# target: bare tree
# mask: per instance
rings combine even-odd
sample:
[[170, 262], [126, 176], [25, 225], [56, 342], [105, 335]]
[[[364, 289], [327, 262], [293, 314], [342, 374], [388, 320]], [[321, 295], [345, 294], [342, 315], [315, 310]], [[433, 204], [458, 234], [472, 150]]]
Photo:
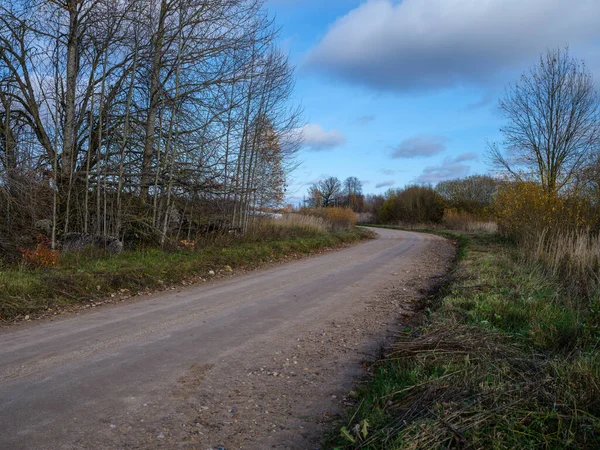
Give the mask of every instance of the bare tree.
[[312, 197], [319, 199], [321, 204], [316, 206], [328, 207], [332, 206], [336, 206], [337, 202], [339, 202], [342, 191], [342, 184], [337, 177], [328, 177], [311, 186], [309, 193]]
[[[295, 147], [290, 130], [298, 128], [298, 111], [290, 103], [293, 86], [293, 70], [286, 57], [274, 47], [278, 34], [263, 6], [265, 0], [54, 0], [50, 1], [0, 0], [0, 218], [0, 236], [13, 229], [15, 235], [24, 235], [36, 220], [51, 218], [53, 235], [59, 241], [66, 232], [88, 232], [164, 242], [185, 230], [188, 236], [214, 226], [247, 228], [251, 210], [275, 206], [283, 201], [287, 173], [293, 166]], [[13, 211], [28, 211], [28, 216], [15, 227]], [[15, 174], [23, 174], [23, 179], [10, 188], [7, 180]], [[36, 196], [53, 208], [40, 208], [32, 198]], [[26, 180], [33, 185], [25, 190]]]
[[474, 175], [465, 178], [452, 180], [443, 181], [437, 184], [435, 189], [448, 203], [452, 207], [472, 213], [480, 214], [490, 207], [500, 184], [501, 180], [485, 175]]
[[523, 74], [519, 82], [509, 87], [500, 103], [500, 108], [509, 124], [502, 128], [504, 152], [497, 144], [490, 147], [490, 159], [494, 165], [506, 171], [515, 179], [529, 178], [539, 182], [547, 192], [555, 193], [572, 183], [577, 172], [598, 148], [600, 136], [600, 101], [593, 80], [584, 63], [570, 57], [568, 49], [549, 51], [540, 57], [539, 63], [528, 72]]
[[348, 196], [353, 195], [357, 196], [362, 195], [362, 183], [356, 176], [352, 176], [345, 179], [344, 184], [344, 193]]

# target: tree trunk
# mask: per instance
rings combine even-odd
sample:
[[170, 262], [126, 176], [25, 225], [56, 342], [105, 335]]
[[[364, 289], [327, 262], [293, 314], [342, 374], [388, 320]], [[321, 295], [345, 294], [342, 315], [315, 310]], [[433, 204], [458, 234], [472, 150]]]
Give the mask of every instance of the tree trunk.
[[153, 52], [150, 80], [150, 94], [146, 127], [140, 184], [140, 192], [143, 199], [147, 199], [150, 183], [152, 178], [151, 171], [152, 161], [154, 153], [154, 147], [156, 126], [157, 112], [161, 97], [160, 82], [160, 73], [162, 64], [163, 43], [165, 28], [165, 22], [168, 5], [167, 0], [161, 0], [158, 28], [155, 34], [151, 48]]
[[81, 2], [77, 0], [67, 0], [66, 4], [69, 16], [69, 32], [67, 44], [66, 88], [65, 97], [65, 115], [63, 135], [62, 166], [62, 176], [63, 182], [71, 181], [74, 168], [75, 136], [75, 121], [77, 77], [79, 67], [79, 25], [78, 21], [79, 17], [79, 5]]

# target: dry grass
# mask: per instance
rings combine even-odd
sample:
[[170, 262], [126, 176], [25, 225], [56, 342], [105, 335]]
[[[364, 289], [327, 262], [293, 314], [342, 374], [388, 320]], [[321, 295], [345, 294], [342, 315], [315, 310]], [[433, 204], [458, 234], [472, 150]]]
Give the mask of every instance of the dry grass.
[[483, 220], [463, 211], [459, 212], [452, 210], [446, 210], [444, 214], [443, 223], [445, 229], [470, 232], [481, 232], [494, 233], [498, 232], [498, 226], [495, 221]]
[[300, 229], [309, 232], [325, 233], [331, 228], [331, 224], [324, 218], [312, 215], [288, 213], [276, 218], [269, 218], [259, 222], [255, 225], [264, 229], [274, 229], [278, 228], [287, 230], [292, 229]]
[[448, 448], [487, 449], [600, 449], [600, 355], [598, 351], [600, 322], [591, 309], [585, 314], [573, 307], [571, 300], [558, 281], [535, 265], [524, 263], [517, 248], [496, 234], [471, 234], [452, 281], [437, 300], [427, 304], [428, 317], [422, 325], [403, 334], [387, 358], [373, 365], [371, 378], [352, 396], [358, 400], [342, 426], [330, 439], [330, 447], [344, 449], [426, 450]]
[[257, 240], [261, 240], [293, 236], [300, 237], [320, 236], [329, 233], [333, 228], [332, 224], [326, 220], [320, 217], [301, 214], [289, 213], [274, 217], [266, 217], [255, 219], [251, 224], [247, 234], [246, 239]]
[[357, 218], [355, 213], [350, 208], [332, 207], [326, 208], [303, 208], [300, 212], [301, 214], [320, 218], [329, 223], [330, 229], [335, 230], [342, 230], [351, 228], [356, 224]]
[[596, 233], [592, 233], [588, 230], [582, 230], [558, 233], [552, 233], [545, 230], [534, 240], [529, 243], [523, 242], [522, 248], [529, 261], [538, 262], [554, 277], [560, 280], [569, 288], [572, 293], [587, 297], [597, 296], [600, 285], [600, 236]]
[[369, 224], [374, 222], [375, 217], [376, 216], [372, 213], [366, 212], [368, 213], [355, 213], [356, 215], [356, 219], [358, 224]]

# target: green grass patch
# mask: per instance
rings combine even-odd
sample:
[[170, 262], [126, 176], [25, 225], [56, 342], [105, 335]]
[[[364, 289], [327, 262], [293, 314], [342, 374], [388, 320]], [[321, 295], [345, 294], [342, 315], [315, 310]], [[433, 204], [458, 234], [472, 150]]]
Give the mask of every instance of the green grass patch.
[[154, 289], [176, 284], [195, 277], [208, 277], [209, 271], [219, 272], [226, 266], [236, 269], [251, 269], [276, 261], [308, 255], [315, 252], [337, 247], [372, 237], [372, 232], [359, 229], [345, 231], [284, 236], [267, 239], [263, 238], [234, 241], [222, 245], [206, 243], [201, 249], [169, 251], [155, 248], [136, 251], [126, 251], [118, 255], [110, 255], [90, 248], [78, 253], [63, 254], [59, 266], [48, 268], [34, 268], [23, 265], [16, 267], [7, 267], [0, 269], [0, 321], [10, 321], [26, 315], [33, 315], [88, 302], [124, 290], [134, 293], [147, 289]]
[[542, 268], [524, 262], [515, 246], [493, 234], [469, 234], [461, 239], [464, 249], [449, 283], [430, 307], [432, 311], [418, 328], [406, 331], [387, 358], [374, 364], [371, 375], [357, 390], [356, 403], [342, 423], [327, 439], [327, 448], [354, 449], [443, 449], [447, 448], [516, 449], [600, 449], [600, 337], [597, 313], [577, 306], [588, 303], [566, 296], [561, 281], [550, 278]]

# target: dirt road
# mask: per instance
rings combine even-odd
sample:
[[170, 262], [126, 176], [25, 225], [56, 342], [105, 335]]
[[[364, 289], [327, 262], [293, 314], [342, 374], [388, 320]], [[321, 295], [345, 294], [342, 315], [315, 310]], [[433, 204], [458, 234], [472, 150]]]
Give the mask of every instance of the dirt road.
[[361, 376], [361, 362], [377, 350], [377, 343], [393, 330], [409, 302], [420, 296], [419, 292], [448, 269], [454, 250], [450, 242], [434, 236], [382, 229], [378, 239], [331, 253], [206, 284], [159, 294], [134, 303], [104, 308], [74, 316], [11, 328], [0, 333], [0, 449], [23, 449], [196, 448], [200, 449], [237, 448], [318, 448], [323, 428], [343, 407], [354, 380]]

